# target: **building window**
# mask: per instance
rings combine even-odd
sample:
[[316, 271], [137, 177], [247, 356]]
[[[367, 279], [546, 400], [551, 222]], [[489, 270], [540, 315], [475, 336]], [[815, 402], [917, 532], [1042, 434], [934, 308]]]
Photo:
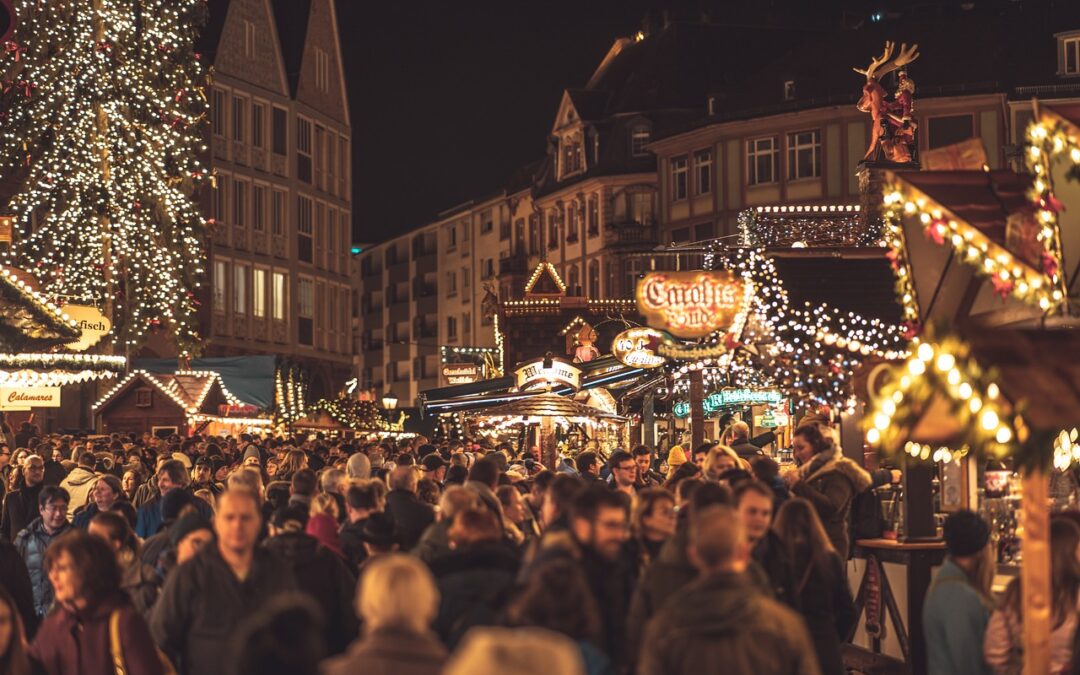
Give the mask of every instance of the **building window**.
[[265, 231], [265, 209], [266, 187], [261, 185], [254, 185], [252, 191], [252, 197], [251, 222], [253, 230], [260, 232]]
[[450, 225], [447, 229], [447, 244], [448, 250], [454, 250], [457, 245], [457, 234], [456, 225]]
[[471, 284], [471, 270], [464, 266], [461, 271], [463, 302], [468, 302], [470, 298]]
[[559, 230], [557, 217], [554, 210], [548, 213], [548, 249], [554, 249], [559, 247]]
[[594, 259], [588, 263], [588, 297], [596, 299], [601, 297], [600, 280], [600, 264], [598, 260]]
[[314, 184], [321, 190], [325, 191], [326, 187], [326, 175], [324, 170], [326, 130], [323, 126], [316, 124], [314, 127], [314, 154], [316, 155], [314, 163]]
[[639, 278], [644, 273], [644, 261], [639, 258], [626, 258], [624, 261], [624, 267], [625, 281], [624, 294], [628, 295], [632, 293], [636, 290]]
[[247, 100], [238, 96], [234, 96], [233, 101], [232, 119], [233, 129], [232, 136], [233, 140], [242, 143], [246, 141], [245, 130], [245, 126], [247, 118]]
[[306, 278], [300, 278], [298, 284], [298, 340], [300, 344], [309, 346], [313, 345], [314, 332], [313, 328], [314, 310], [314, 289], [313, 280]]
[[488, 210], [481, 214], [480, 234], [486, 234], [493, 231], [493, 218], [492, 211]]
[[344, 199], [348, 199], [348, 185], [347, 176], [349, 167], [348, 148], [348, 140], [344, 137], [339, 137], [339, 145], [337, 157], [338, 159], [338, 190], [337, 194]]
[[599, 203], [596, 195], [590, 195], [588, 199], [587, 216], [587, 221], [588, 237], [591, 238], [599, 235]]
[[712, 189], [712, 150], [697, 151], [694, 156], [696, 179], [696, 192], [699, 196], [711, 193]]
[[645, 156], [649, 154], [645, 146], [650, 142], [651, 134], [650, 129], [646, 126], [636, 126], [631, 132], [631, 154], [636, 157]]
[[672, 231], [672, 242], [677, 244], [680, 243], [689, 242], [692, 238], [690, 227], [682, 227], [684, 228], [679, 228]]
[[233, 180], [233, 216], [232, 221], [234, 225], [243, 227], [247, 225], [247, 189], [248, 185], [245, 181]]
[[573, 174], [582, 170], [583, 166], [582, 155], [582, 146], [579, 140], [570, 138], [562, 140], [562, 173], [563, 177]]
[[221, 260], [214, 260], [213, 283], [213, 309], [217, 312], [226, 312], [227, 275], [227, 265], [225, 261]]
[[934, 117], [928, 119], [928, 149], [934, 149], [951, 145], [967, 140], [974, 137], [974, 116], [969, 114]]
[[491, 278], [495, 275], [494, 268], [494, 258], [486, 258], [481, 260], [481, 279], [486, 280]]
[[287, 110], [275, 106], [272, 110], [272, 153], [283, 156], [287, 154]]
[[287, 296], [287, 291], [286, 276], [284, 272], [272, 272], [272, 318], [276, 321], [284, 321], [286, 316]]
[[148, 387], [142, 387], [137, 389], [136, 390], [136, 399], [135, 403], [136, 407], [152, 407], [153, 403], [153, 389]]
[[566, 231], [566, 238], [567, 242], [578, 242], [578, 211], [575, 204], [571, 204], [566, 209], [566, 220], [567, 224]]
[[512, 226], [508, 216], [504, 216], [500, 223], [499, 238], [500, 241], [505, 241], [510, 239]]
[[329, 55], [325, 50], [319, 47], [314, 47], [315, 63], [315, 84], [318, 89], [325, 92], [329, 90]]
[[252, 312], [253, 316], [260, 319], [265, 318], [266, 314], [267, 278], [267, 273], [265, 269], [257, 268], [253, 269], [252, 298]]
[[566, 274], [568, 295], [575, 296], [580, 295], [580, 273], [578, 265], [573, 264], [569, 266]]
[[255, 26], [253, 22], [246, 20], [243, 21], [244, 33], [244, 53], [246, 58], [255, 58]]
[[1061, 74], [1075, 76], [1080, 74], [1080, 35], [1061, 38], [1062, 51], [1061, 52], [1061, 65], [1060, 69]]
[[643, 225], [651, 225], [653, 221], [653, 193], [644, 191], [638, 191], [630, 194], [630, 207], [631, 221]]
[[297, 154], [297, 176], [301, 181], [311, 184], [313, 164], [312, 159], [312, 125], [310, 121], [301, 117], [297, 117], [297, 140], [296, 144]]
[[251, 143], [253, 147], [260, 148], [264, 148], [265, 124], [265, 114], [266, 108], [265, 104], [259, 103], [253, 103], [252, 108], [251, 133]]
[[699, 224], [694, 227], [694, 241], [704, 241], [713, 238], [713, 225], [710, 221], [706, 223]]
[[448, 316], [446, 324], [447, 330], [447, 341], [457, 341], [457, 318], [454, 316]]
[[211, 95], [211, 107], [212, 131], [215, 136], [225, 137], [226, 131], [226, 96], [224, 91], [214, 88]]
[[673, 200], [677, 201], [686, 199], [688, 195], [688, 162], [686, 156], [672, 158], [671, 165], [672, 187], [671, 186]]
[[219, 176], [217, 182], [217, 186], [214, 190], [214, 217], [219, 224], [226, 224], [229, 215], [227, 193], [228, 180], [224, 176]]
[[792, 133], [787, 134], [788, 152], [788, 180], [795, 180], [821, 177], [821, 144], [820, 131], [815, 130]]
[[462, 320], [463, 332], [465, 339], [466, 343], [470, 342], [471, 330], [471, 312], [464, 312], [462, 315]]
[[311, 199], [305, 196], [299, 194], [298, 198], [297, 231], [298, 258], [302, 261], [310, 263], [313, 261], [312, 247], [312, 211], [313, 207]]
[[779, 153], [778, 140], [775, 136], [751, 140], [747, 142], [747, 181], [749, 186], [773, 183], [777, 182], [778, 178]]
[[271, 211], [271, 218], [272, 234], [279, 236], [284, 235], [286, 211], [286, 192], [278, 190], [273, 190], [272, 194]]
[[239, 314], [245, 314], [247, 311], [246, 298], [247, 300], [247, 283], [248, 267], [244, 265], [235, 265], [234, 270], [233, 301], [233, 312]]
[[446, 282], [447, 296], [450, 297], [457, 295], [457, 275], [455, 271], [448, 271], [446, 274]]
[[529, 216], [529, 250], [530, 254], [535, 254], [539, 252], [541, 248], [541, 234], [539, 217], [534, 214]]

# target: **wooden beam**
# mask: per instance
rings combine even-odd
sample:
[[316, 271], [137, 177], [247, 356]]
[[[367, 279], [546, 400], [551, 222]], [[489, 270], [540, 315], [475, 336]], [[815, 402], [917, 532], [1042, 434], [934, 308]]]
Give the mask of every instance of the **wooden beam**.
[[1049, 476], [1040, 469], [1023, 473], [1022, 522], [1021, 542], [1024, 560], [1021, 568], [1024, 665], [1024, 673], [1050, 673], [1050, 657], [1049, 640], [1051, 632], [1051, 586], [1050, 551]]

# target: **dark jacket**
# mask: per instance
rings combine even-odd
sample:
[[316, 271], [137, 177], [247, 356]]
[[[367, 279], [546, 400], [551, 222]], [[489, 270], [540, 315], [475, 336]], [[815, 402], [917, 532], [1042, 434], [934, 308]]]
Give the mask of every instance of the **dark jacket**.
[[801, 613], [806, 622], [823, 675], [845, 675], [846, 671], [841, 658], [841, 642], [846, 639], [847, 633], [857, 619], [854, 604], [844, 571], [844, 564], [838, 555], [833, 554], [829, 568], [824, 569], [812, 568], [807, 571], [806, 581], [799, 595]]
[[779, 537], [770, 529], [766, 534], [755, 546], [752, 552], [753, 564], [759, 569], [768, 585], [770, 595], [796, 611], [800, 609], [799, 596], [797, 588], [799, 580], [796, 576], [791, 562], [784, 546]]
[[255, 550], [252, 566], [245, 580], [238, 579], [221, 556], [217, 545], [208, 545], [193, 558], [172, 571], [152, 612], [150, 626], [154, 639], [178, 667], [179, 672], [186, 675], [214, 675], [226, 672], [222, 657], [228, 642], [241, 622], [256, 612], [274, 595], [294, 590], [296, 586], [292, 572], [287, 563], [260, 549]]
[[719, 573], [698, 579], [681, 590], [650, 620], [643, 639], [638, 675], [695, 675], [706, 672], [717, 672], [720, 667], [727, 675], [816, 675], [820, 673], [807, 630], [799, 616], [785, 606], [763, 594], [741, 574]]
[[353, 523], [346, 521], [342, 526], [339, 532], [343, 550], [350, 569], [355, 575], [360, 565], [368, 556], [361, 536], [367, 519], [363, 519]]
[[382, 628], [371, 632], [362, 639], [353, 643], [344, 655], [324, 661], [321, 666], [322, 675], [353, 675], [360, 672], [366, 675], [439, 675], [447, 658], [447, 651], [431, 633], [418, 634], [400, 630]]
[[0, 584], [13, 598], [24, 625], [28, 639], [32, 638], [36, 631], [38, 620], [35, 610], [32, 582], [25, 562], [13, 544], [0, 540]]
[[310, 596], [322, 609], [326, 623], [325, 634], [329, 654], [341, 654], [358, 635], [359, 627], [353, 603], [355, 597], [356, 577], [338, 556], [320, 545], [314, 537], [301, 532], [286, 532], [265, 540], [262, 546], [280, 559], [286, 561], [291, 567], [299, 589]]
[[731, 446], [739, 457], [748, 460], [756, 456], [760, 456], [764, 454], [762, 449], [746, 440]]
[[40, 663], [49, 675], [115, 675], [109, 632], [110, 618], [114, 610], [119, 610], [120, 646], [127, 675], [160, 675], [164, 673], [163, 665], [155, 648], [146, 622], [123, 594], [119, 592], [77, 614], [62, 607], [45, 619], [30, 649], [31, 657]]
[[17, 535], [15, 542], [15, 546], [24, 561], [29, 572], [34, 596], [35, 611], [39, 617], [43, 617], [47, 614], [53, 603], [53, 589], [44, 568], [43, 560], [45, 551], [53, 540], [72, 527], [66, 521], [57, 532], [50, 534], [45, 531], [41, 517], [39, 517]]
[[[165, 523], [164, 515], [162, 511], [162, 496], [159, 495], [145, 503], [138, 509], [135, 532], [142, 539], [147, 539], [159, 532]], [[201, 516], [211, 521], [214, 514], [209, 505], [203, 499], [193, 498], [192, 503]]]
[[27, 487], [7, 493], [4, 503], [3, 513], [0, 517], [0, 532], [7, 541], [13, 542], [18, 533], [39, 516], [38, 497], [45, 483], [40, 483], [32, 487]]
[[399, 545], [402, 550], [410, 550], [416, 545], [425, 529], [435, 520], [434, 509], [429, 505], [422, 502], [411, 492], [405, 490], [395, 489], [388, 492], [386, 499], [386, 512], [393, 518]]
[[[832, 544], [842, 560], [847, 560], [849, 551], [848, 523], [853, 497], [871, 486], [871, 476], [850, 459], [840, 456], [834, 461], [821, 461], [821, 466], [811, 465], [809, 474], [806, 479], [797, 482], [791, 487], [794, 495], [807, 499], [813, 503]], [[820, 459], [813, 459], [813, 463], [819, 463]]]
[[690, 563], [686, 550], [688, 539], [688, 510], [684, 509], [679, 513], [679, 523], [675, 535], [664, 544], [657, 559], [653, 561], [637, 585], [630, 606], [627, 622], [627, 644], [639, 645], [648, 620], [660, 610], [674, 593], [697, 578], [697, 569]]
[[440, 593], [440, 608], [434, 627], [444, 644], [453, 650], [467, 630], [475, 626], [497, 625], [499, 616], [516, 578], [520, 559], [508, 548], [499, 542], [483, 542], [454, 550], [436, 559], [431, 565]]
[[126, 592], [136, 610], [148, 621], [153, 607], [160, 593], [163, 581], [153, 566], [142, 564], [138, 558], [134, 556], [122, 570], [121, 588]]
[[73, 527], [83, 530], [87, 530], [90, 522], [100, 511], [96, 503], [92, 501], [75, 510], [72, 520]]
[[441, 556], [445, 555], [450, 552], [449, 539], [449, 529], [452, 523], [451, 519], [444, 519], [433, 523], [426, 528], [419, 541], [411, 552], [422, 561], [429, 565]]

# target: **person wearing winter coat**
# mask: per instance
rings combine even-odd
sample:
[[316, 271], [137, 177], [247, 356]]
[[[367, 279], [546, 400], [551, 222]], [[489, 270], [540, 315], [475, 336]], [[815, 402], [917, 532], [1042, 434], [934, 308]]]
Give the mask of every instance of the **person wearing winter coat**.
[[34, 603], [34, 598], [31, 579], [25, 562], [13, 544], [0, 539], [0, 585], [11, 597], [13, 604], [13, 611], [17, 610], [28, 639], [32, 638], [36, 630], [38, 621]]
[[162, 582], [154, 567], [144, 564], [139, 557], [139, 543], [127, 519], [117, 512], [105, 511], [94, 517], [87, 529], [88, 533], [104, 540], [115, 553], [121, 573], [121, 587], [131, 600], [134, 607], [144, 619], [148, 619], [151, 609], [159, 594]]
[[39, 510], [40, 516], [19, 533], [15, 540], [15, 546], [25, 562], [30, 575], [33, 590], [35, 610], [39, 618], [45, 616], [49, 611], [53, 603], [53, 592], [44, 563], [46, 549], [58, 537], [71, 528], [67, 520], [68, 496], [63, 488], [47, 485], [39, 494]]
[[392, 517], [400, 546], [404, 550], [410, 550], [417, 544], [425, 529], [435, 521], [435, 512], [431, 506], [420, 501], [416, 495], [417, 489], [417, 480], [416, 473], [411, 466], [399, 466], [394, 469], [389, 480], [390, 490], [387, 495], [385, 513]]
[[312, 536], [304, 532], [304, 522], [306, 515], [301, 508], [288, 506], [277, 510], [271, 518], [269, 538], [263, 543], [262, 547], [290, 565], [300, 590], [312, 598], [319, 607], [326, 620], [326, 638], [328, 653], [332, 655], [340, 654], [357, 635], [359, 628], [351, 602], [355, 594], [356, 578], [338, 556], [325, 548]]
[[[1051, 556], [1051, 632], [1049, 638], [1050, 662], [1049, 675], [1059, 675], [1072, 670], [1068, 667], [1074, 661], [1073, 643], [1077, 625], [1077, 611], [1080, 606], [1080, 562], [1076, 556], [1080, 546], [1080, 527], [1074, 521], [1055, 517], [1051, 522], [1050, 540]], [[1021, 604], [1021, 581], [1016, 577], [1008, 586], [1001, 603], [991, 616], [984, 639], [983, 652], [986, 661], [996, 675], [1012, 675], [1025, 672], [1023, 668], [1023, 626]]]
[[38, 497], [44, 485], [44, 461], [38, 455], [30, 455], [24, 459], [20, 483], [16, 489], [7, 493], [4, 500], [3, 514], [0, 518], [0, 535], [12, 543], [19, 532], [38, 516]]
[[440, 604], [439, 592], [432, 574], [423, 563], [410, 555], [390, 553], [368, 560], [358, 589], [356, 603], [365, 631], [363, 637], [355, 641], [344, 654], [322, 663], [322, 675], [351, 675], [355, 673], [370, 675], [439, 675], [447, 658], [447, 651], [430, 629]]
[[432, 572], [437, 580], [441, 599], [439, 611], [434, 627], [445, 645], [452, 650], [468, 629], [480, 625], [497, 625], [499, 614], [514, 584], [519, 566], [519, 558], [509, 547], [501, 542], [501, 532], [495, 515], [483, 507], [467, 509], [455, 515], [449, 533], [451, 550], [431, 563]]
[[852, 460], [844, 456], [830, 434], [819, 423], [808, 423], [799, 426], [794, 433], [792, 444], [795, 457], [800, 463], [800, 468], [786, 475], [793, 495], [806, 499], [814, 505], [833, 547], [844, 562], [849, 558], [849, 536], [848, 523], [854, 496], [872, 486], [871, 475]]
[[109, 511], [123, 500], [123, 492], [120, 480], [113, 475], [102, 475], [97, 478], [90, 493], [89, 502], [75, 512], [72, 521], [73, 526], [86, 531], [92, 519], [99, 513]]
[[695, 514], [692, 525], [690, 555], [699, 571], [699, 578], [677, 592], [649, 622], [641, 646], [638, 675], [694, 675], [721, 670], [728, 675], [819, 675], [820, 671], [810, 638], [803, 621], [794, 611], [766, 595], [745, 576], [750, 552], [742, 521], [731, 507], [716, 505]]
[[990, 545], [990, 524], [969, 509], [951, 513], [944, 523], [943, 532], [948, 555], [928, 589], [923, 611], [923, 628], [926, 645], [928, 675], [989, 675], [992, 671], [984, 658], [984, 640], [993, 605], [990, 594], [994, 573], [993, 555]]
[[99, 476], [94, 471], [96, 458], [93, 452], [85, 451], [78, 456], [78, 465], [60, 482], [60, 486], [69, 492], [71, 499], [68, 515], [69, 523], [73, 519], [75, 511], [91, 501], [91, 494]]
[[177, 666], [181, 675], [220, 675], [225, 671], [221, 655], [234, 632], [244, 619], [259, 611], [270, 598], [296, 589], [293, 573], [287, 563], [256, 547], [257, 537], [262, 525], [257, 496], [246, 489], [232, 488], [221, 495], [214, 521], [216, 544], [204, 546], [195, 556], [171, 571], [151, 614], [150, 627], [155, 641]]
[[785, 502], [777, 515], [774, 528], [796, 575], [793, 591], [797, 597], [797, 609], [805, 619], [823, 675], [847, 675], [841, 656], [841, 645], [857, 619], [853, 599], [844, 572], [844, 564], [830, 544], [814, 508], [807, 500], [795, 498]]
[[[59, 539], [46, 553], [44, 562], [55, 593], [58, 608], [45, 619], [31, 647], [30, 657], [40, 665], [46, 675], [116, 675], [116, 662], [119, 658], [127, 675], [164, 675], [164, 662], [155, 648], [145, 621], [132, 605], [120, 587], [120, 570], [113, 552], [105, 541], [77, 529]], [[118, 628], [115, 641], [111, 629], [114, 623]]]

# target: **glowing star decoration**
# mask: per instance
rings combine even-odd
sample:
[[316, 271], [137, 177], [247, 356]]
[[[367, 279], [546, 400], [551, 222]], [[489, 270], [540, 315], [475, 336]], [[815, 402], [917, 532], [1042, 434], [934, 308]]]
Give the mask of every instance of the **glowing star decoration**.
[[663, 366], [667, 360], [656, 352], [667, 336], [654, 329], [642, 327], [636, 327], [622, 332], [615, 337], [612, 342], [612, 354], [622, 363], [628, 366], [648, 369]]
[[738, 277], [727, 271], [696, 271], [692, 272], [656, 272], [647, 274], [638, 284], [636, 297], [639, 309], [651, 326], [682, 338], [699, 338], [707, 336], [716, 331], [726, 332], [733, 326], [744, 321], [755, 287], [748, 278]]

